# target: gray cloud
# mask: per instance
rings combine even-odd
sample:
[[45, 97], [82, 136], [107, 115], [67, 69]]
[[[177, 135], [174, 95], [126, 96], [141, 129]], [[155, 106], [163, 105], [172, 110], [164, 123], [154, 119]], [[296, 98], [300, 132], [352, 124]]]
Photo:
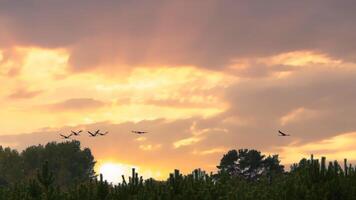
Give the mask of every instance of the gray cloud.
[[218, 1], [211, 0], [202, 2], [172, 1], [108, 1], [102, 2], [92, 1], [35, 1], [1, 1], [0, 8], [1, 29], [7, 29], [11, 34], [12, 40], [21, 45], [36, 45], [46, 47], [67, 47], [71, 49], [71, 55], [70, 62], [75, 70], [83, 70], [100, 65], [111, 65], [115, 63], [117, 67], [142, 64], [155, 65], [194, 65], [216, 69], [221, 68], [230, 63], [232, 59], [249, 56], [267, 56], [283, 52], [308, 49], [323, 52], [332, 56], [353, 60], [356, 52], [356, 47], [353, 41], [356, 28], [354, 23], [356, 16], [355, 12], [356, 2], [351, 0], [333, 1], [329, 0], [299, 1], [289, 1], [275, 0], [266, 2], [256, 1], [235, 1], [230, 0]]
[[[308, 70], [306, 69], [294, 74], [289, 79], [272, 79], [248, 80], [231, 87], [227, 92], [226, 96], [232, 104], [231, 109], [225, 115], [237, 116], [250, 122], [250, 124], [242, 126], [233, 125], [238, 131], [242, 131], [250, 137], [257, 137], [268, 144], [272, 145], [273, 143], [269, 138], [274, 136], [276, 130], [283, 129], [292, 133], [294, 138], [304, 141], [313, 141], [333, 136], [345, 132], [355, 131], [353, 116], [355, 116], [354, 100], [356, 96], [354, 89], [356, 86], [356, 71], [353, 69], [343, 69], [345, 70], [332, 69], [326, 70], [322, 69]], [[303, 108], [318, 114], [311, 119], [304, 116], [300, 119], [287, 124], [284, 127], [280, 122], [280, 118], [299, 108]]]

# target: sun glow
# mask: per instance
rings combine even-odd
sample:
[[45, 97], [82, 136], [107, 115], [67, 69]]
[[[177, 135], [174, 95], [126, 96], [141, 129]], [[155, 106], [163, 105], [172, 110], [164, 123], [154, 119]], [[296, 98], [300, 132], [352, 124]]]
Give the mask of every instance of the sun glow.
[[126, 164], [114, 161], [100, 161], [99, 159], [98, 164], [96, 170], [98, 173], [103, 175], [103, 179], [113, 184], [122, 183], [122, 175], [124, 175], [126, 182], [127, 182], [132, 175], [132, 169], [135, 168], [135, 172], [144, 179], [153, 178], [157, 180], [163, 180], [167, 178], [167, 177], [163, 175], [166, 175], [171, 172], [168, 170], [154, 168], [154, 169], [149, 166], [145, 166], [145, 167], [128, 164]]
[[99, 173], [103, 175], [103, 178], [109, 182], [114, 183], [118, 183], [122, 181], [122, 180], [121, 176], [127, 174], [128, 169], [127, 169], [128, 167], [118, 163], [105, 163], [101, 165], [99, 169]]

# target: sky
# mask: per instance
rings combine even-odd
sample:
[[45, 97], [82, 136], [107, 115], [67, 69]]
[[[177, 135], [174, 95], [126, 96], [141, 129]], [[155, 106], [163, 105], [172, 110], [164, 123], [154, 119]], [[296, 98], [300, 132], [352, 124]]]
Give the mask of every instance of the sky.
[[[73, 130], [101, 130], [110, 132], [106, 137], [90, 138], [85, 135], [78, 137], [84, 147], [90, 147], [98, 163], [98, 171], [101, 165], [111, 169], [137, 167], [146, 177], [165, 178], [175, 167], [187, 173], [196, 168], [214, 171], [224, 153], [231, 149], [250, 148], [258, 149], [265, 154], [279, 154], [283, 164], [288, 165], [312, 154], [340, 160], [346, 157], [351, 161], [356, 160], [356, 124], [356, 46], [354, 34], [356, 30], [356, 0], [302, 0], [298, 1], [274, 0], [269, 1], [215, 0], [196, 1], [164, 0], [139, 1], [135, 0], [63, 0], [59, 1], [31, 0], [24, 1], [0, 0], [0, 144], [21, 150], [30, 145], [44, 144], [50, 141], [62, 141], [57, 134], [66, 134]], [[292, 137], [277, 137], [278, 130], [290, 133]], [[142, 130], [150, 133], [142, 135], [132, 134], [130, 130]]]

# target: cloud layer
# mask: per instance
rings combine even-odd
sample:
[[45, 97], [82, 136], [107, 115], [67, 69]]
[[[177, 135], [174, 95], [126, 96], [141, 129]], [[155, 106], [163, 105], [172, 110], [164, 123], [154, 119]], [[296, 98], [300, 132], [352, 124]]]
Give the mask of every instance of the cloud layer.
[[26, 46], [30, 45], [54, 48], [67, 48], [71, 50], [71, 55], [69, 61], [74, 70], [86, 70], [91, 68], [115, 65], [119, 68], [138, 65], [192, 65], [216, 69], [220, 69], [229, 65], [232, 60], [245, 57], [274, 55], [279, 53], [309, 49], [347, 60], [354, 60], [356, 51], [352, 41], [356, 27], [353, 22], [356, 17], [354, 10], [356, 6], [356, 2], [349, 0], [336, 1], [288, 1], [276, 0], [267, 2], [253, 1], [216, 1], [212, 0], [201, 2], [164, 1], [158, 0], [146, 2], [130, 1], [107, 1], [99, 3], [95, 1], [71, 1], [65, 0], [59, 2], [49, 1], [2, 1], [0, 8], [0, 28], [5, 31], [2, 44], [9, 46]]

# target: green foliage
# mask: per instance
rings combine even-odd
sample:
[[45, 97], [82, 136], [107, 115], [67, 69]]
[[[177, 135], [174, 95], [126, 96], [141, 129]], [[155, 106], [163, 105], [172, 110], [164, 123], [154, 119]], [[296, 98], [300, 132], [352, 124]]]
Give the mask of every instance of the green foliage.
[[52, 171], [50, 171], [48, 161], [46, 161], [43, 165], [41, 170], [38, 170], [37, 175], [37, 179], [43, 188], [43, 192], [46, 200], [53, 199], [52, 197], [54, 192], [54, 190], [52, 186], [54, 182], [54, 175]]
[[23, 179], [24, 178], [23, 167], [23, 163], [20, 155], [16, 150], [12, 150], [9, 148], [4, 148], [0, 146], [0, 185], [7, 185], [13, 182], [17, 182]]
[[70, 187], [73, 185], [81, 183], [89, 180], [95, 176], [94, 167], [95, 163], [94, 158], [91, 153], [90, 149], [86, 148], [81, 151], [80, 142], [78, 141], [58, 143], [52, 142], [44, 146], [41, 145], [28, 147], [20, 153], [9, 148], [3, 149], [0, 145], [0, 185], [7, 185], [25, 180], [30, 180], [36, 178], [38, 170], [42, 167], [42, 164], [48, 161], [48, 166], [47, 167], [51, 169], [53, 173], [54, 185]]

